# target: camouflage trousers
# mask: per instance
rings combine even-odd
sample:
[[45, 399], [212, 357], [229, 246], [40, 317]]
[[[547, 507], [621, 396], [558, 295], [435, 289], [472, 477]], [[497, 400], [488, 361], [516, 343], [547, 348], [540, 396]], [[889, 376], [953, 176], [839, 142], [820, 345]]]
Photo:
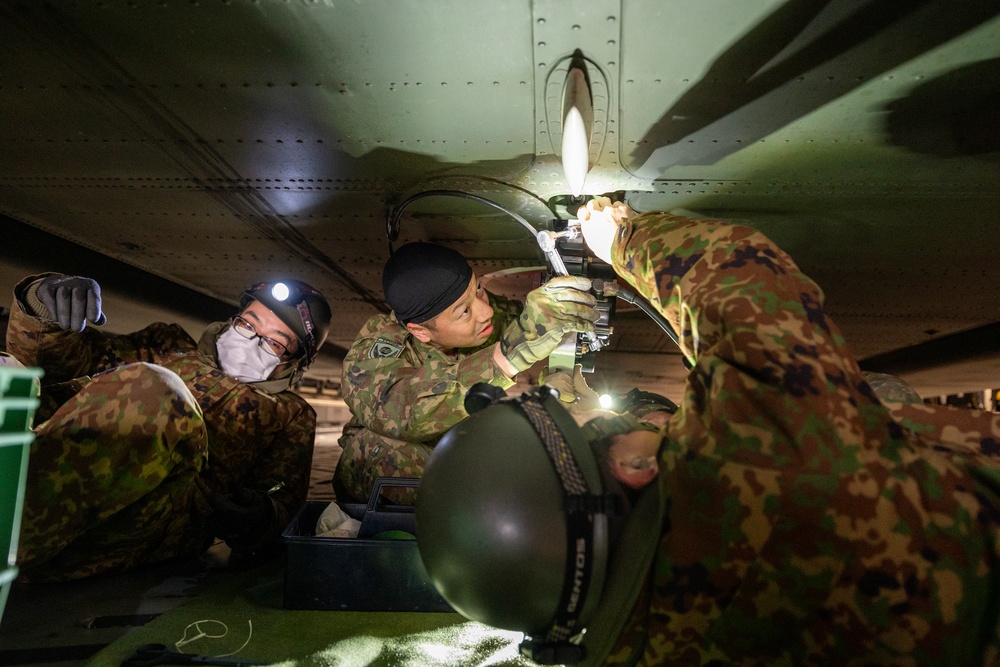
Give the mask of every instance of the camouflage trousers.
[[207, 434], [200, 406], [178, 375], [159, 366], [137, 362], [96, 376], [35, 430], [36, 437], [31, 447], [17, 562], [25, 578], [31, 581], [55, 581], [80, 578], [101, 572], [126, 569], [141, 563], [160, 561], [178, 555], [194, 555], [206, 546], [191, 518], [197, 492], [195, 480], [207, 457]]
[[[339, 443], [343, 449], [335, 472], [333, 485], [339, 502], [367, 502], [378, 477], [397, 477], [420, 478], [433, 449], [431, 446], [421, 443], [404, 441], [381, 436], [352, 421], [346, 425]], [[383, 498], [397, 504], [412, 505], [415, 501], [415, 489], [393, 488], [382, 491]]]

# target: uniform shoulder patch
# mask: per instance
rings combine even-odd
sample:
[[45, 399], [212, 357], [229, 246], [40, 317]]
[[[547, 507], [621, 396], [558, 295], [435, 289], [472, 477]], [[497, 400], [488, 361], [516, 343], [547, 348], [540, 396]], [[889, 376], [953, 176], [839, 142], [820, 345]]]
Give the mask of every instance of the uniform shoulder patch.
[[369, 358], [395, 358], [400, 356], [403, 350], [403, 345], [397, 342], [385, 338], [379, 337], [374, 343], [370, 349], [369, 354]]

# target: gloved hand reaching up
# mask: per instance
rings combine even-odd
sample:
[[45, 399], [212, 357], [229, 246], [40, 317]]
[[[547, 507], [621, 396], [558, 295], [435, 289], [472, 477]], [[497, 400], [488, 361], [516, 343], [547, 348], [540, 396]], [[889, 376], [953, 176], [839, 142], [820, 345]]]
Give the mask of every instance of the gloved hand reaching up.
[[96, 325], [103, 325], [107, 320], [101, 309], [101, 290], [97, 282], [88, 277], [60, 275], [47, 276], [37, 284], [37, 298], [48, 312], [48, 319], [56, 321], [63, 330], [83, 331], [88, 320]]
[[232, 549], [254, 549], [264, 545], [276, 531], [276, 512], [270, 497], [263, 491], [241, 488], [232, 494], [213, 494], [208, 498], [213, 510], [209, 518], [209, 524], [214, 536], [223, 539]]
[[590, 292], [591, 280], [577, 276], [557, 276], [544, 285], [528, 293], [524, 309], [518, 319], [508, 324], [500, 342], [500, 352], [518, 372], [525, 371], [535, 363], [548, 357], [556, 348], [568, 332], [594, 332], [594, 323], [601, 317], [595, 307], [596, 299]]

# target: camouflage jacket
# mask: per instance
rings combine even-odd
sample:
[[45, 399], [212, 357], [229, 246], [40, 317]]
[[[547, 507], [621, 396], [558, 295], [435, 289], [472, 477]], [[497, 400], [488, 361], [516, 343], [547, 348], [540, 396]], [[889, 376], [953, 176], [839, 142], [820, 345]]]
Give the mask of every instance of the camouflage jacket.
[[507, 325], [519, 315], [523, 307], [521, 303], [487, 292], [494, 314], [492, 320], [494, 331], [483, 345], [449, 354], [416, 339], [392, 314], [374, 316], [365, 324], [345, 358], [341, 390], [354, 419], [345, 428], [345, 433], [356, 432], [358, 428], [368, 429], [384, 437], [407, 441], [432, 442], [465, 417], [464, 398], [468, 389], [477, 382], [487, 382], [506, 389], [515, 384], [493, 361], [493, 349]]
[[[81, 333], [63, 330], [54, 322], [29, 315], [24, 302], [24, 290], [41, 276], [31, 276], [15, 286], [15, 306], [12, 310], [7, 335], [8, 351], [25, 365], [43, 368], [43, 403], [47, 397], [51, 408], [68, 398], [66, 388], [76, 392], [88, 382], [90, 376], [130, 363], [146, 362], [162, 366], [179, 375], [202, 408], [209, 439], [209, 456], [198, 480], [203, 499], [212, 493], [230, 493], [241, 486], [264, 491], [283, 481], [285, 486], [270, 496], [276, 508], [278, 526], [285, 526], [305, 502], [308, 488], [316, 422], [315, 411], [306, 401], [290, 390], [270, 394], [226, 375], [219, 369], [214, 342], [226, 325], [218, 322], [205, 331], [199, 344], [177, 324], [156, 323], [131, 334], [105, 333], [90, 325]], [[36, 424], [49, 415], [39, 413]], [[203, 511], [208, 511], [204, 503], [198, 503]], [[274, 380], [262, 384], [274, 386]]]
[[615, 270], [653, 304], [679, 332], [682, 351], [693, 364], [679, 411], [668, 424], [661, 454], [661, 476], [635, 508], [645, 512], [648, 497], [661, 504], [640, 524], [631, 518], [613, 561], [599, 619], [586, 635], [593, 663], [657, 665], [983, 665], [1000, 663], [997, 596], [1000, 586], [1000, 415], [917, 404], [882, 404], [864, 379], [840, 332], [824, 312], [822, 291], [772, 242], [751, 228], [661, 214], [645, 214], [623, 224], [613, 249]]

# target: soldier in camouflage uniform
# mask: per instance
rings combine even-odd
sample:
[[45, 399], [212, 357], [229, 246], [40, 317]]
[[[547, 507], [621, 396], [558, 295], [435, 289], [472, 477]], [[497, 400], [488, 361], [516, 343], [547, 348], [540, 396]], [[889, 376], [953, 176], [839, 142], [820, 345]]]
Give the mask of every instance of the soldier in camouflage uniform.
[[[353, 416], [339, 441], [343, 449], [334, 477], [334, 488], [339, 501], [366, 501], [378, 477], [419, 477], [438, 437], [467, 415], [463, 405], [466, 391], [480, 381], [505, 389], [514, 385], [514, 376], [550, 354], [568, 331], [591, 331], [598, 316], [593, 295], [587, 293], [589, 280], [562, 276], [529, 293], [525, 305], [485, 291], [462, 254], [436, 244], [418, 242], [401, 246], [388, 261], [383, 272], [383, 291], [393, 313], [372, 317], [364, 326], [344, 360], [342, 391]], [[396, 503], [412, 503], [413, 493], [395, 488], [384, 495]]]
[[[783, 252], [754, 228], [660, 213], [636, 215], [602, 201], [583, 214], [586, 241], [680, 331], [680, 347], [692, 366], [679, 409], [661, 430], [614, 415], [575, 414], [576, 423], [552, 398], [505, 399], [471, 416], [443, 438], [425, 470], [416, 517], [423, 561], [445, 599], [471, 618], [529, 635], [522, 647], [541, 661], [636, 665], [998, 665], [1000, 655], [1000, 415], [911, 402], [882, 402], [868, 385], [837, 327], [824, 312], [822, 291]], [[608, 447], [635, 444], [635, 471], [642, 469], [651, 439], [659, 476], [635, 490], [605, 465]], [[511, 465], [480, 470], [477, 461], [494, 459], [504, 450]], [[587, 483], [571, 493], [565, 461]]]
[[24, 364], [44, 369], [42, 406], [36, 415], [17, 560], [24, 576], [31, 581], [67, 580], [180, 556], [198, 556], [219, 536], [238, 553], [259, 552], [276, 543], [284, 526], [306, 499], [315, 428], [315, 411], [291, 389], [327, 337], [331, 315], [326, 300], [306, 284], [295, 281], [256, 284], [242, 295], [240, 314], [230, 321], [211, 325], [197, 342], [178, 325], [157, 323], [130, 334], [103, 333], [89, 324], [104, 324], [98, 284], [87, 277], [46, 274], [27, 278], [14, 287], [15, 302], [7, 334], [7, 349]]

